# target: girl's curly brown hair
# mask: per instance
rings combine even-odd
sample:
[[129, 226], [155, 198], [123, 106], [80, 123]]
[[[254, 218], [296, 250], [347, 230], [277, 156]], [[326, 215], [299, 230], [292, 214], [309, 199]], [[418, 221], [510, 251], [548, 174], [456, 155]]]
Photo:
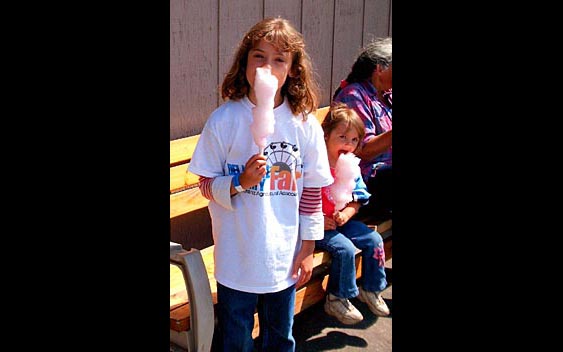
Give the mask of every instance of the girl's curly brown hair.
[[249, 93], [250, 86], [246, 78], [246, 69], [249, 51], [257, 45], [262, 38], [280, 51], [289, 51], [292, 55], [291, 76], [288, 76], [281, 89], [281, 95], [286, 97], [294, 115], [311, 113], [316, 111], [318, 105], [319, 87], [313, 75], [311, 59], [305, 50], [305, 44], [302, 34], [295, 29], [288, 20], [281, 18], [268, 17], [254, 25], [245, 35], [236, 52], [233, 63], [222, 84], [221, 91], [223, 99], [239, 100]]

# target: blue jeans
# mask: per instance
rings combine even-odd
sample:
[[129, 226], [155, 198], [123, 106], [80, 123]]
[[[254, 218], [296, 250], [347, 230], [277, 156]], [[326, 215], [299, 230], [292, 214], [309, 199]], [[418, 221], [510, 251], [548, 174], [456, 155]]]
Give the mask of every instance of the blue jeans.
[[371, 229], [362, 222], [355, 220], [349, 220], [346, 224], [333, 230], [325, 230], [323, 240], [316, 240], [316, 246], [329, 252], [332, 259], [327, 292], [342, 298], [351, 298], [357, 296], [359, 292], [356, 281], [355, 248], [360, 249], [362, 258], [362, 271], [361, 284], [364, 290], [372, 292], [383, 290], [387, 285], [385, 270], [385, 256], [382, 237], [379, 233]]
[[258, 344], [257, 351], [295, 352], [295, 341], [292, 334], [295, 300], [295, 284], [281, 291], [273, 293], [257, 294], [235, 290], [222, 285], [217, 281], [217, 311], [219, 327], [221, 338], [222, 351], [229, 352], [252, 352], [254, 348], [254, 342], [252, 338], [252, 332], [254, 325], [254, 312], [258, 311], [260, 330], [260, 335], [257, 339]]

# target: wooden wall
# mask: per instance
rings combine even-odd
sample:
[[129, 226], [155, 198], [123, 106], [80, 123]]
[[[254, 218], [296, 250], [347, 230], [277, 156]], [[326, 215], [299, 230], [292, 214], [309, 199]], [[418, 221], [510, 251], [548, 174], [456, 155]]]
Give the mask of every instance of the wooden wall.
[[322, 90], [320, 106], [328, 106], [333, 91], [347, 74], [360, 48], [374, 36], [392, 36], [391, 16], [392, 0], [240, 0], [236, 1], [220, 0], [170, 0], [170, 140], [200, 134], [208, 115], [223, 102], [219, 93], [219, 88], [225, 74], [229, 67], [237, 45], [246, 31], [263, 17], [280, 16], [289, 20], [302, 32]]

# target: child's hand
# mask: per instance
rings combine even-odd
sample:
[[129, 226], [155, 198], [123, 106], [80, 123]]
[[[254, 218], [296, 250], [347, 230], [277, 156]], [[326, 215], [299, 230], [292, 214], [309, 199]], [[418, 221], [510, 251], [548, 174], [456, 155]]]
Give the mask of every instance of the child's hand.
[[346, 207], [339, 211], [335, 211], [334, 215], [333, 213], [333, 218], [337, 226], [342, 226], [348, 222], [357, 212], [360, 206], [361, 205], [357, 202], [349, 202]]
[[336, 224], [335, 220], [333, 218], [326, 216], [324, 216], [324, 230], [335, 230], [337, 225]]
[[258, 184], [262, 179], [266, 173], [266, 156], [259, 154], [255, 154], [246, 163], [244, 172], [240, 176], [240, 183], [243, 188], [246, 189], [250, 188]]
[[334, 215], [334, 220], [337, 225], [337, 226], [341, 226], [345, 224], [350, 218], [347, 213], [339, 211], [336, 211]]
[[294, 261], [293, 265], [292, 278], [296, 279], [299, 275], [299, 278], [296, 284], [296, 288], [300, 287], [309, 281], [312, 275], [313, 267], [313, 254], [315, 246], [315, 240], [302, 240], [302, 246]]

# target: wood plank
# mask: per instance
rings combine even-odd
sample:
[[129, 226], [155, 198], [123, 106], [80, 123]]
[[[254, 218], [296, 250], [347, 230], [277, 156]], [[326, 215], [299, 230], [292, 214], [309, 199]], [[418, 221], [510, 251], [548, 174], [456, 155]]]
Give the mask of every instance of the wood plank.
[[[209, 115], [218, 105], [217, 87], [222, 76], [218, 76], [218, 49], [217, 45], [218, 27], [218, 2], [179, 0], [170, 0], [170, 76], [169, 87], [170, 105], [169, 121], [171, 138], [175, 139], [200, 133]], [[160, 118], [169, 118], [164, 115]]]
[[170, 264], [170, 311], [181, 305], [187, 303], [188, 299], [185, 282], [181, 269], [177, 266], [173, 264]]
[[209, 200], [202, 195], [198, 187], [196, 187], [176, 193], [170, 195], [170, 218], [174, 218], [183, 214], [197, 210], [208, 206]]
[[[237, 1], [219, 0], [219, 21], [217, 22], [219, 26], [219, 33], [217, 45], [219, 57], [218, 68], [218, 76], [221, 82], [230, 68], [237, 48], [245, 33], [254, 25], [259, 21], [263, 19], [263, 1]], [[210, 22], [210, 26], [216, 23]]]
[[391, 0], [365, 0], [364, 4], [363, 23], [363, 44], [364, 46], [370, 42], [374, 37], [385, 37], [390, 35], [391, 19]]
[[[314, 70], [318, 73], [317, 78], [321, 89], [321, 93], [319, 105], [321, 106], [330, 104], [332, 95], [332, 80], [333, 35], [334, 23], [334, 0], [316, 0], [312, 1], [302, 1], [302, 16], [305, 20], [302, 24], [302, 33], [306, 43], [308, 53], [311, 57]], [[337, 77], [339, 83], [344, 77]], [[336, 51], [340, 50], [338, 47]]]
[[326, 116], [330, 109], [330, 106], [327, 106], [320, 108], [315, 111], [315, 115], [320, 124], [322, 122]]
[[183, 163], [186, 163], [190, 161], [194, 150], [200, 136], [199, 134], [192, 136], [183, 138], [170, 141], [170, 165], [173, 166]]
[[362, 47], [364, 7], [364, 0], [349, 0], [347, 1], [335, 1], [333, 35], [332, 70], [331, 74], [332, 80], [332, 86], [330, 90], [332, 93], [339, 85], [341, 80], [346, 78], [352, 66], [361, 47]]
[[381, 234], [387, 231], [392, 228], [392, 218], [378, 224], [370, 224], [369, 221], [364, 221], [368, 226], [369, 227], [374, 230]]
[[315, 278], [313, 278], [307, 283], [296, 291], [296, 295], [295, 304], [294, 314], [297, 314], [322, 300], [323, 300], [326, 294], [326, 289], [328, 281], [328, 270], [323, 275], [319, 275]]
[[187, 171], [189, 164], [181, 164], [170, 168], [170, 193], [176, 193], [186, 189], [191, 188], [197, 187], [199, 180], [199, 176]]
[[264, 17], [274, 17], [279, 16], [288, 20], [295, 27], [297, 31], [301, 32], [301, 6], [302, 0], [287, 0], [283, 1], [273, 0], [264, 0]]
[[190, 309], [189, 304], [185, 303], [180, 306], [175, 307], [174, 309], [170, 310], [170, 329], [180, 332], [190, 330], [190, 316], [191, 312]]

